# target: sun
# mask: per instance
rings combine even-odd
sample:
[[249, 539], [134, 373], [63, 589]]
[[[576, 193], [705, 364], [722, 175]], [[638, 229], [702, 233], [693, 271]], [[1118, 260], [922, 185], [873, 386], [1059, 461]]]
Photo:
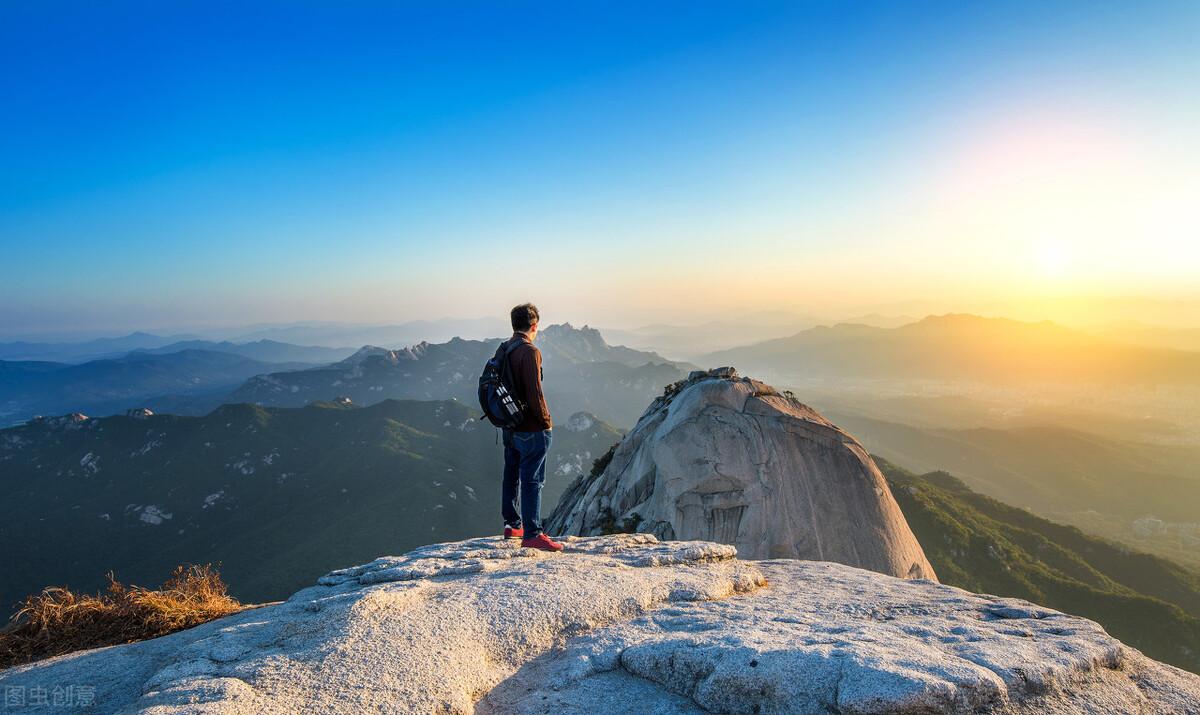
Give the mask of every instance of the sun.
[[1070, 264], [1070, 257], [1068, 249], [1061, 241], [1045, 241], [1036, 246], [1033, 261], [1035, 268], [1040, 275], [1050, 278], [1059, 278], [1064, 276], [1069, 272]]

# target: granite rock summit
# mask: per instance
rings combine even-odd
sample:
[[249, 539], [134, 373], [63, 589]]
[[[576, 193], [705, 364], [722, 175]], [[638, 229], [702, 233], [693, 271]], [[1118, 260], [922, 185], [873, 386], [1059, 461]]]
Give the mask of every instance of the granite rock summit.
[[[64, 684], [94, 687], [90, 713], [417, 713], [563, 715], [602, 713], [796, 713], [800, 715], [990, 713], [1053, 715], [1071, 713], [1185, 713], [1200, 710], [1200, 677], [1155, 662], [1109, 636], [1093, 622], [1019, 601], [978, 595], [928, 581], [899, 579], [834, 563], [791, 560], [739, 561], [732, 546], [707, 542], [660, 542], [650, 533], [569, 539], [564, 553], [538, 552], [495, 537], [439, 544], [330, 573], [282, 603], [264, 606], [149, 641], [70, 654], [0, 672], [0, 687], [11, 693], [47, 692]], [[26, 704], [16, 711], [57, 711], [50, 701]]]
[[599, 474], [582, 476], [567, 490], [547, 523], [552, 534], [595, 535], [620, 531], [649, 532], [662, 539], [700, 539], [735, 545], [743, 559], [787, 558], [832, 561], [905, 578], [937, 578], [894, 499], [884, 478], [864, 448], [850, 435], [807, 406], [761, 382], [738, 376], [733, 367], [691, 372], [688, 378], [667, 388], [616, 447], [606, 468]]

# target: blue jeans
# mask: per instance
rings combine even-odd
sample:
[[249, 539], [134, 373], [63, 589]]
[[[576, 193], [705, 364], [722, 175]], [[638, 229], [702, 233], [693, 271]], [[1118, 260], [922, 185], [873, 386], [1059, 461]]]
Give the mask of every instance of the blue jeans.
[[[506, 429], [503, 433], [504, 455], [504, 468], [502, 488], [502, 514], [506, 525], [515, 527], [523, 525], [525, 538], [530, 538], [542, 532], [540, 517], [542, 487], [545, 479], [545, 459], [552, 440], [552, 430], [533, 432], [514, 432]], [[517, 513], [517, 501], [518, 485], [520, 490], [520, 514]]]

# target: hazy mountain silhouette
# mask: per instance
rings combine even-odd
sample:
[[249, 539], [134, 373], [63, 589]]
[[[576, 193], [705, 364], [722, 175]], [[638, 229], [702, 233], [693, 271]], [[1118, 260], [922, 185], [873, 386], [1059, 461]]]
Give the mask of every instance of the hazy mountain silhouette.
[[498, 316], [473, 319], [454, 319], [418, 320], [390, 325], [369, 325], [340, 322], [305, 322], [281, 325], [275, 324], [258, 326], [233, 332], [227, 339], [237, 342], [267, 340], [298, 344], [340, 348], [347, 345], [379, 345], [391, 347], [408, 346], [422, 341], [444, 342], [454, 337], [478, 338], [504, 334], [509, 324], [507, 319]]
[[177, 342], [195, 339], [190, 335], [177, 335], [163, 336], [142, 332], [135, 332], [125, 336], [72, 342], [33, 342], [23, 341], [0, 343], [0, 360], [23, 361], [78, 362], [105, 357], [114, 357], [139, 349], [154, 349]]
[[243, 342], [196, 340], [175, 342], [158, 348], [140, 349], [132, 352], [156, 354], [164, 354], [189, 350], [201, 350], [226, 353], [240, 356], [266, 363], [284, 363], [313, 365], [331, 363], [345, 358], [354, 353], [356, 348], [345, 347], [338, 348], [298, 345], [263, 339], [251, 342]]
[[841, 377], [891, 379], [918, 378], [952, 380], [975, 380], [1008, 384], [1035, 381], [1064, 382], [1135, 383], [1197, 382], [1200, 378], [1200, 353], [1135, 346], [1100, 338], [1048, 322], [1030, 323], [1007, 319], [951, 314], [932, 317], [894, 329], [852, 324], [815, 327], [792, 336], [708, 354], [701, 361], [707, 365], [730, 364], [747, 371], [766, 371], [777, 377]]
[[96, 360], [78, 364], [35, 362], [0, 362], [0, 424], [19, 422], [38, 414], [51, 415], [72, 412], [107, 414], [123, 411], [160, 395], [171, 394], [180, 396], [201, 395], [215, 391], [227, 391], [250, 376], [273, 370], [302, 367], [303, 364], [267, 363], [228, 353], [202, 350], [184, 350], [163, 355], [135, 352], [119, 358]]

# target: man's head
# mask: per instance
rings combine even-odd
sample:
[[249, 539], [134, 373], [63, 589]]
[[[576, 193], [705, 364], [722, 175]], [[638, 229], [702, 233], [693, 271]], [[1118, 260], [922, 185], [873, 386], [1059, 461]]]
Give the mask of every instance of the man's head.
[[522, 332], [528, 334], [532, 341], [537, 333], [539, 317], [538, 309], [532, 303], [525, 303], [512, 308], [510, 315], [512, 328], [516, 332]]

